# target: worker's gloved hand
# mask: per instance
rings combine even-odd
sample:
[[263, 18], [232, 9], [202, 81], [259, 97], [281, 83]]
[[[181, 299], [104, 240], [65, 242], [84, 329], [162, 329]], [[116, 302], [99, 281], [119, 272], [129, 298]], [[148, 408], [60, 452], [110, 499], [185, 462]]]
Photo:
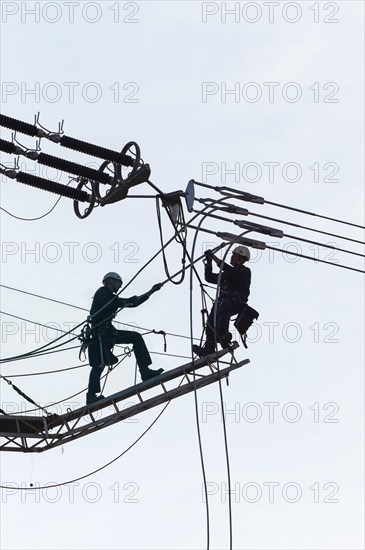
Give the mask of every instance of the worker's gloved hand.
[[163, 286], [163, 284], [162, 283], [158, 283], [154, 285], [153, 286], [150, 291], [151, 294], [160, 290]]
[[209, 250], [206, 250], [204, 254], [206, 261], [207, 261], [211, 262], [214, 257], [214, 254], [212, 250], [208, 249]]

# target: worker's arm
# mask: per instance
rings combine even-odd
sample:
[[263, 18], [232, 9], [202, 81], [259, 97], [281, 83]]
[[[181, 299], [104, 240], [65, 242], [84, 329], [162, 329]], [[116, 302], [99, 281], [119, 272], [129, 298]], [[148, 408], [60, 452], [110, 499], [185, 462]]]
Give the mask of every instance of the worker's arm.
[[123, 303], [124, 304], [120, 307], [127, 307], [132, 308], [137, 307], [143, 303], [148, 300], [151, 295], [161, 289], [163, 285], [162, 283], [158, 283], [153, 286], [149, 291], [142, 295], [138, 296], [133, 296], [129, 298], [119, 298]]
[[216, 266], [220, 267], [222, 260], [215, 255], [214, 254], [212, 251], [213, 250], [207, 250], [205, 253], [205, 257], [206, 261], [213, 261], [218, 265]]
[[221, 260], [216, 256], [214, 254], [211, 250], [207, 250], [204, 255], [205, 257], [205, 280], [210, 283], [215, 284], [217, 284], [218, 280], [218, 275], [217, 273], [213, 273], [212, 268], [212, 261], [213, 261], [219, 266], [222, 264]]

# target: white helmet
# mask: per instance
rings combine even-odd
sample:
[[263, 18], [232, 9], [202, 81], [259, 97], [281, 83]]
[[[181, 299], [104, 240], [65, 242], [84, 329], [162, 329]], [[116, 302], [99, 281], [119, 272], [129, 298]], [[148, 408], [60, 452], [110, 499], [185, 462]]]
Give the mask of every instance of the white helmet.
[[108, 279], [114, 279], [123, 283], [121, 276], [118, 273], [114, 272], [109, 272], [105, 274], [102, 281], [103, 283]]
[[242, 245], [238, 245], [233, 251], [233, 253], [235, 253], [245, 258], [249, 261], [250, 259], [250, 250], [246, 247]]

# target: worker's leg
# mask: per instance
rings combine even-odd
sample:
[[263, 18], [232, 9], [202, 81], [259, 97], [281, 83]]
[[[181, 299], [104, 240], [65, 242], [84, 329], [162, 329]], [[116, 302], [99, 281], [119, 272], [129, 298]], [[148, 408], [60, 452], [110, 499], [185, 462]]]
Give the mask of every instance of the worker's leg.
[[130, 331], [121, 331], [117, 330], [116, 335], [115, 344], [133, 344], [133, 349], [142, 379], [144, 381], [149, 379], [162, 373], [164, 369], [153, 370], [148, 368], [152, 362], [151, 358], [143, 338], [138, 332]]
[[[219, 314], [220, 301], [216, 301], [217, 306], [215, 309], [215, 303], [213, 306], [208, 316], [208, 317], [205, 329], [205, 334], [206, 340], [204, 346], [193, 345], [192, 348], [194, 353], [201, 357], [208, 355], [214, 352], [216, 348], [216, 342], [214, 324], [215, 319]], [[219, 344], [219, 337], [217, 340]]]
[[205, 354], [207, 354], [212, 353], [215, 349], [215, 343], [214, 322], [214, 309], [215, 311], [214, 304], [210, 312], [207, 320], [206, 329], [206, 341], [204, 345]]
[[143, 338], [138, 332], [130, 331], [125, 331], [117, 330], [116, 335], [115, 344], [132, 344], [137, 363], [140, 370], [145, 370], [152, 362], [151, 358]]
[[217, 335], [221, 335], [229, 331], [229, 322], [234, 310], [234, 301], [230, 298], [224, 298], [226, 299], [219, 300], [218, 304], [216, 320], [215, 326], [216, 326]]
[[223, 349], [231, 342], [232, 335], [229, 331], [229, 323], [231, 317], [239, 312], [241, 308], [241, 303], [233, 298], [227, 297], [220, 301], [218, 311], [216, 322], [216, 326], [217, 338]]
[[101, 390], [100, 385], [100, 381], [101, 375], [104, 369], [104, 367], [98, 367], [100, 366], [95, 367], [95, 366], [91, 368], [89, 379], [88, 393], [91, 395], [95, 395], [95, 394], [100, 392]]
[[94, 340], [88, 347], [88, 351], [89, 363], [92, 368], [90, 372], [88, 389], [87, 396], [87, 402], [89, 403], [96, 399], [96, 393], [99, 393], [101, 391], [100, 384], [100, 378], [104, 368], [103, 364], [105, 364], [102, 357], [101, 346], [100, 341]]

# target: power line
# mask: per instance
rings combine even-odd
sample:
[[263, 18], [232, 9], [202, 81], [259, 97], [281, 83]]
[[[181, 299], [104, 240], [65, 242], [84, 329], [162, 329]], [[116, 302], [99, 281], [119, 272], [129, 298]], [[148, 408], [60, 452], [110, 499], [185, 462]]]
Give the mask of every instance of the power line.
[[[26, 353], [10, 357], [4, 359], [0, 359], [0, 363], [3, 363], [15, 361], [22, 359], [33, 357], [38, 357], [36, 356], [42, 355], [41, 351], [47, 348], [51, 350], [61, 347], [66, 344], [62, 343], [52, 347], [49, 347], [56, 342], [60, 340], [65, 336], [72, 332], [70, 331], [55, 339], [51, 342], [42, 346], [41, 347]], [[83, 323], [80, 324], [74, 328], [79, 328]], [[71, 341], [79, 337], [76, 335]]]
[[[274, 229], [272, 228], [266, 228], [258, 224], [253, 224], [253, 222], [249, 222], [237, 220], [232, 220], [223, 216], [218, 215], [210, 213], [205, 215], [225, 222], [232, 223], [237, 226], [250, 231], [259, 233], [268, 234], [275, 236], [270, 232], [264, 229]], [[365, 257], [365, 255], [363, 254], [333, 246], [329, 244], [311, 240], [287, 234], [288, 233], [281, 232], [280, 237], [284, 236], [290, 238], [304, 242], [317, 245], [321, 247], [331, 249], [342, 252], [362, 257]]]
[[46, 351], [31, 355], [27, 355], [19, 359], [18, 357], [7, 359], [2, 360], [1, 363], [9, 363], [13, 362], [20, 361], [42, 357], [46, 355], [51, 355], [55, 353], [59, 353], [71, 350], [80, 348], [80, 345], [72, 346], [62, 349], [58, 349], [64, 344], [60, 344], [60, 345], [54, 347], [49, 350], [51, 351]]
[[271, 217], [262, 215], [249, 211], [249, 215], [250, 215], [264, 219], [281, 223], [295, 227], [318, 233], [337, 238], [364, 245], [365, 243], [364, 241], [361, 241], [340, 235], [312, 228], [284, 220]]
[[356, 224], [343, 220], [322, 215], [323, 214], [318, 214], [310, 211], [304, 210], [290, 206], [265, 200], [265, 204], [267, 204], [294, 211], [305, 214], [335, 222], [362, 229], [365, 229], [365, 226], [363, 226]]
[[[334, 267], [338, 267], [358, 272], [365, 273], [365, 271], [355, 268], [341, 264], [318, 259], [305, 255], [288, 251], [278, 248], [271, 247], [265, 243], [261, 241], [256, 242], [263, 246], [258, 247], [262, 250], [269, 249], [277, 251], [311, 260], [316, 262], [323, 263], [330, 265]], [[214, 231], [200, 228], [200, 231], [219, 236], [219, 233]], [[229, 235], [233, 238], [236, 235], [226, 234], [221, 234], [224, 235]], [[191, 226], [192, 229], [195, 226]], [[222, 236], [223, 239], [226, 236]]]
[[[62, 331], [62, 329], [54, 327], [47, 325], [6, 312], [0, 310], [0, 314], [6, 315], [36, 325], [49, 329], [53, 330], [67, 334], [73, 334], [70, 332]], [[28, 357], [26, 354], [21, 358], [25, 359], [42, 356], [47, 354], [56, 353], [53, 351], [46, 352], [41, 352], [34, 354], [30, 354]], [[164, 334], [190, 340], [190, 337], [179, 334], [173, 333], [166, 333]], [[2, 363], [11, 362], [17, 360], [19, 356], [15, 356], [15, 358], [11, 358], [0, 360]], [[158, 332], [148, 329], [142, 327], [138, 327], [142, 330], [149, 331], [145, 334], [158, 334]], [[183, 358], [187, 358], [187, 356], [169, 354], [165, 352], [163, 355], [167, 356]], [[35, 294], [30, 293], [10, 287], [6, 287], [12, 290], [27, 294], [33, 295]], [[134, 329], [136, 327], [127, 323], [122, 323], [115, 321], [116, 324], [121, 324], [124, 326], [133, 326]], [[81, 346], [74, 346], [63, 350], [57, 350], [60, 351], [66, 351], [70, 349], [75, 349]], [[54, 300], [44, 297], [38, 296], [46, 300], [54, 301]], [[75, 338], [71, 339], [70, 341], [74, 340], [79, 335], [75, 335]], [[49, 349], [55, 349], [60, 346], [56, 346]], [[157, 352], [149, 352], [152, 353], [159, 353]], [[6, 285], [0, 285], [1, 287]], [[73, 307], [78, 307], [76, 306], [70, 306]]]
[[[58, 300], [34, 293], [13, 287], [7, 286], [9, 285], [0, 284], [0, 288], [1, 287], [20, 293], [31, 296], [48, 301], [56, 303], [84, 311], [89, 311], [88, 309], [72, 304]], [[166, 331], [166, 335], [174, 337], [184, 338], [190, 340], [191, 337], [175, 333], [167, 332]], [[129, 324], [131, 323], [122, 322], [114, 320], [115, 324], [125, 326], [129, 326], [135, 328], [135, 325]], [[151, 331], [151, 329], [144, 327], [139, 326], [140, 330]], [[53, 328], [51, 327], [47, 327], [47, 325], [43, 325], [47, 328]], [[204, 286], [209, 286], [208, 284]], [[28, 322], [33, 322], [32, 320]], [[55, 330], [60, 330], [59, 328]]]
[[300, 257], [311, 260], [316, 262], [328, 264], [332, 266], [350, 270], [356, 272], [365, 273], [365, 271], [355, 268], [341, 264], [338, 264], [334, 263], [324, 260], [317, 259], [310, 256], [297, 253], [290, 251], [277, 248], [266, 245], [266, 248], [275, 251], [295, 256]]
[[84, 363], [86, 364], [82, 364], [71, 367], [49, 371], [39, 372], [24, 373], [16, 374], [9, 374], [3, 375], [9, 378], [16, 378], [23, 377], [36, 376], [52, 374], [73, 370], [81, 368], [86, 367], [90, 364], [88, 363]]
[[327, 243], [322, 243], [315, 241], [310, 240], [295, 236], [284, 233], [284, 236], [290, 238], [304, 242], [317, 245], [323, 248], [325, 248], [330, 249], [349, 254], [354, 255], [361, 257], [365, 257], [365, 255], [363, 254], [333, 246]]
[[[285, 220], [273, 217], [263, 215], [244, 209], [245, 213], [244, 215], [250, 215], [264, 219], [288, 225], [302, 229], [329, 236], [352, 242], [363, 245], [365, 245], [365, 242], [340, 235], [313, 228]], [[227, 209], [233, 206], [228, 203], [222, 203], [228, 207], [225, 211], [232, 213], [236, 213], [241, 214], [242, 208], [241, 211], [233, 211], [231, 212]], [[211, 199], [196, 199], [204, 204], [209, 201], [210, 203], [215, 202]], [[227, 221], [227, 218], [220, 217], [215, 214], [210, 214], [211, 217], [215, 217], [219, 219]], [[243, 199], [239, 196], [233, 196], [230, 198], [237, 199]], [[194, 210], [196, 212], [200, 211]]]
[[214, 190], [226, 196], [231, 196], [232, 193], [239, 195], [232, 198], [238, 198], [245, 201], [254, 203], [259, 204], [267, 204], [309, 215], [336, 222], [355, 227], [362, 229], [365, 229], [365, 227], [357, 224], [336, 218], [334, 218], [320, 214], [279, 203], [268, 201], [263, 197], [253, 195], [247, 192], [241, 191], [237, 189], [225, 186], [220, 187], [202, 183], [192, 180], [196, 185]]
[[78, 335], [71, 332], [68, 332], [58, 328], [47, 325], [31, 320], [3, 311], [0, 310], [0, 314], [9, 316], [25, 322], [28, 322], [34, 325], [40, 326], [47, 329], [56, 330], [57, 332], [61, 332], [65, 334], [70, 334], [74, 336], [78, 337]]

